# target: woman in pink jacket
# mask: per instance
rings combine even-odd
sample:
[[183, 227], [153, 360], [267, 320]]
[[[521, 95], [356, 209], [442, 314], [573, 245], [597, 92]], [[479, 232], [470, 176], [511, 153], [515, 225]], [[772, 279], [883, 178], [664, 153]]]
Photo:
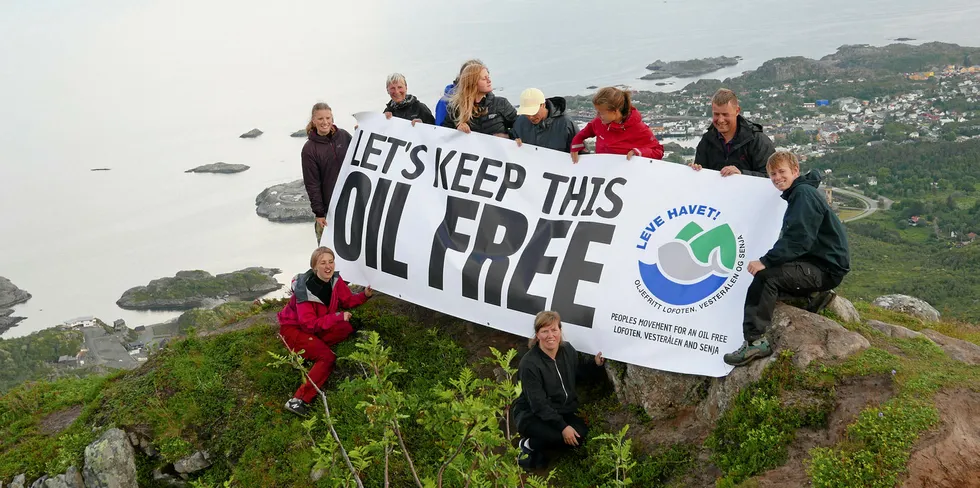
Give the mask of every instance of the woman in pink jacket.
[[278, 315], [280, 334], [290, 349], [294, 351], [304, 351], [301, 356], [315, 362], [308, 374], [315, 386], [306, 380], [285, 405], [287, 411], [303, 416], [307, 415], [307, 405], [317, 396], [317, 388], [322, 387], [333, 370], [337, 355], [329, 347], [345, 340], [353, 331], [350, 321], [351, 313], [346, 311], [340, 312], [340, 308], [350, 309], [365, 303], [374, 293], [369, 285], [362, 293], [354, 294], [334, 268], [334, 252], [326, 247], [318, 247], [311, 256], [311, 269], [294, 277], [291, 286], [293, 294], [286, 306]]
[[634, 155], [654, 159], [661, 159], [664, 153], [663, 148], [649, 127], [643, 122], [641, 114], [632, 106], [629, 92], [613, 87], [606, 87], [599, 90], [593, 97], [593, 103], [598, 116], [588, 123], [573, 139], [571, 147], [571, 157], [574, 163], [578, 163], [579, 153], [585, 148], [584, 141], [596, 136], [596, 154], [624, 154], [629, 161]]

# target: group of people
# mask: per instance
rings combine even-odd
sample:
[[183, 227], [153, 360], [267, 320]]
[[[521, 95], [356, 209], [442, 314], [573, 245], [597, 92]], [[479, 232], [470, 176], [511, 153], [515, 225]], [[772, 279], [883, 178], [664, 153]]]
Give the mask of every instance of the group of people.
[[[727, 177], [738, 174], [769, 178], [788, 204], [779, 239], [765, 255], [747, 264], [752, 279], [744, 304], [742, 345], [722, 358], [728, 365], [741, 366], [773, 353], [766, 336], [779, 295], [809, 296], [808, 310], [817, 311], [827, 305], [850, 266], [846, 234], [841, 223], [818, 188], [820, 177], [813, 173], [801, 174], [798, 158], [790, 152], [777, 151], [761, 125], [743, 118], [736, 93], [720, 88], [711, 99], [712, 123], [699, 142], [691, 169], [712, 169]], [[661, 159], [664, 149], [633, 104], [629, 92], [613, 87], [600, 88], [591, 99], [597, 115], [580, 130], [566, 112], [566, 99], [559, 97], [546, 98], [542, 91], [533, 87], [522, 92], [517, 109], [506, 98], [495, 96], [489, 70], [479, 59], [467, 60], [432, 111], [408, 91], [406, 77], [397, 73], [388, 77], [385, 84], [390, 97], [383, 114], [419, 123], [439, 125], [468, 133], [475, 132], [514, 140], [518, 145], [529, 144], [569, 153], [576, 164], [588, 138], [596, 137], [595, 153]], [[561, 446], [576, 447], [584, 441], [589, 428], [576, 414], [579, 402], [575, 390], [577, 376], [592, 363], [599, 368], [604, 362], [601, 353], [584, 362], [570, 344], [562, 340], [560, 315], [545, 310], [535, 316], [530, 350], [520, 360], [519, 373], [523, 391], [513, 407], [521, 443], [520, 465], [530, 469], [544, 464], [543, 451]], [[348, 310], [363, 303], [374, 294], [370, 287], [355, 295], [334, 268], [333, 251], [319, 246], [311, 257], [310, 269], [292, 280], [292, 297], [279, 316], [280, 333], [288, 346], [314, 362], [309, 378], [286, 404], [287, 411], [303, 415], [332, 370], [337, 356], [329, 349], [353, 333]], [[302, 151], [303, 176], [315, 218], [315, 236], [320, 243], [330, 200], [352, 135], [334, 124], [330, 107], [323, 102], [314, 105], [307, 128], [308, 140]]]

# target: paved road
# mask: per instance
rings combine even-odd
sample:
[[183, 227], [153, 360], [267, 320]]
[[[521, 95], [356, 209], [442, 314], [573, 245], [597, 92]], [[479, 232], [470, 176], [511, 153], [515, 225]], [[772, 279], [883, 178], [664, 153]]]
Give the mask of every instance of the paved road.
[[[865, 204], [865, 210], [860, 214], [843, 221], [845, 222], [851, 222], [870, 216], [879, 209], [878, 201], [870, 198], [858, 192], [844, 188], [832, 187], [833, 192], [840, 193], [847, 196], [858, 199]], [[893, 202], [887, 198], [883, 198], [884, 204], [884, 209], [888, 209]]]

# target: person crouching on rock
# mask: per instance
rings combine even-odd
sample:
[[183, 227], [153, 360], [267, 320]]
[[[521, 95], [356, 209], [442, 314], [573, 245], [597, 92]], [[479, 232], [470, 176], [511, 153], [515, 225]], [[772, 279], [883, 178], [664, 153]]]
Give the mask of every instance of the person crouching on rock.
[[629, 92], [613, 87], [606, 87], [599, 90], [593, 97], [593, 105], [598, 115], [573, 137], [570, 150], [573, 163], [578, 163], [579, 153], [585, 149], [584, 141], [596, 136], [596, 154], [623, 154], [629, 161], [634, 155], [654, 159], [662, 159], [664, 149], [647, 124], [643, 122], [641, 114], [632, 104]]
[[334, 269], [334, 252], [326, 247], [318, 247], [311, 256], [311, 269], [294, 277], [291, 285], [292, 295], [288, 303], [278, 315], [280, 334], [290, 349], [295, 352], [302, 351], [301, 356], [314, 362], [308, 374], [314, 385], [305, 380], [285, 406], [287, 411], [303, 416], [307, 415], [307, 406], [317, 395], [317, 388], [322, 387], [333, 370], [337, 355], [329, 347], [345, 340], [353, 331], [350, 321], [351, 313], [347, 311], [341, 312], [339, 308], [351, 309], [364, 303], [374, 294], [370, 285], [361, 293], [353, 294], [346, 283]]
[[[569, 343], [563, 341], [560, 315], [553, 311], [542, 311], [536, 315], [534, 322], [534, 334], [529, 343], [530, 349], [519, 362], [518, 374], [522, 385], [522, 392], [513, 405], [513, 410], [518, 431], [523, 438], [520, 443], [521, 453], [518, 464], [526, 469], [542, 467], [547, 463], [543, 450], [561, 447], [573, 448], [583, 445], [589, 430], [584, 420], [575, 415], [579, 405], [575, 380], [593, 361], [580, 359], [579, 354]], [[594, 358], [595, 365], [600, 366], [605, 363], [600, 351]]]
[[770, 326], [776, 300], [780, 294], [799, 296], [818, 293], [810, 302], [817, 302], [812, 309], [818, 311], [833, 298], [831, 290], [838, 285], [849, 271], [849, 246], [843, 225], [827, 203], [824, 193], [818, 190], [820, 179], [814, 171], [801, 176], [798, 159], [792, 152], [780, 151], [769, 157], [766, 168], [773, 185], [782, 192], [781, 197], [788, 202], [779, 239], [763, 257], [748, 264], [748, 272], [754, 276], [746, 295], [743, 322], [744, 342], [738, 350], [723, 356], [725, 363], [735, 366], [741, 366], [773, 354], [765, 334]]

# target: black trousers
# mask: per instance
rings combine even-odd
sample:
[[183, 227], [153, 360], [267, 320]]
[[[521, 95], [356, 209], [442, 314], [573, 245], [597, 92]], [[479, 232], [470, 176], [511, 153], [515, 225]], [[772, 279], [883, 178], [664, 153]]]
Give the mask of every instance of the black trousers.
[[[564, 441], [561, 430], [542, 420], [535, 416], [527, 420], [518, 426], [518, 431], [521, 436], [529, 440], [531, 448], [535, 450], [569, 447]], [[588, 428], [584, 420], [573, 414], [565, 414], [561, 416], [568, 425], [572, 426], [581, 437], [578, 440], [580, 446], [584, 444], [588, 434]]]
[[743, 333], [745, 340], [750, 342], [760, 339], [770, 327], [776, 301], [780, 293], [803, 297], [809, 293], [830, 290], [839, 285], [842, 278], [833, 275], [808, 262], [794, 261], [779, 266], [766, 268], [755, 275], [747, 293], [744, 308]]

